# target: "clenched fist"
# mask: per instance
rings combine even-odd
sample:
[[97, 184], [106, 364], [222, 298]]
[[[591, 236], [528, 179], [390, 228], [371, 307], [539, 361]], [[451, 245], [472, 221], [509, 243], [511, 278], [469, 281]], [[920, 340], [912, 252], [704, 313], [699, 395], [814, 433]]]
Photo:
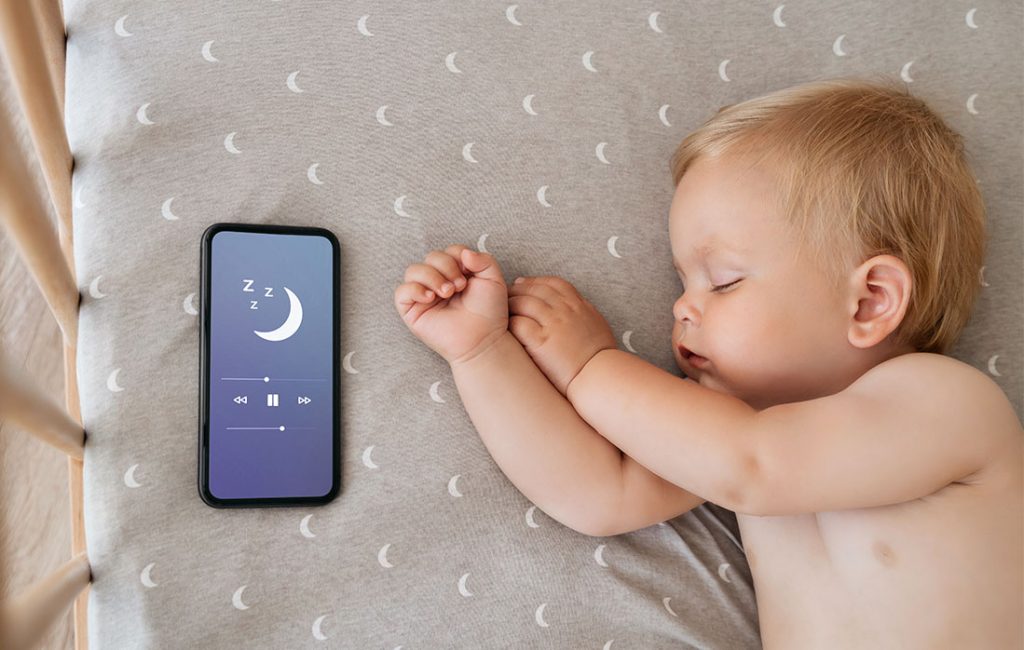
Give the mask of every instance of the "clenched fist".
[[442, 251], [430, 251], [422, 263], [411, 264], [406, 270], [403, 284], [396, 288], [394, 296], [396, 309], [411, 332], [450, 364], [460, 363], [475, 357], [501, 338], [508, 328], [508, 289], [496, 260], [489, 254], [476, 252], [461, 244], [453, 244]]

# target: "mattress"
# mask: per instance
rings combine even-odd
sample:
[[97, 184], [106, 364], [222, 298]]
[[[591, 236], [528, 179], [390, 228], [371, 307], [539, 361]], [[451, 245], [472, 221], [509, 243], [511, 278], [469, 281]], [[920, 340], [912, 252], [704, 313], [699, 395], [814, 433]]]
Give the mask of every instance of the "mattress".
[[[393, 295], [407, 265], [454, 242], [495, 254], [506, 275], [566, 276], [606, 316], [622, 347], [677, 375], [670, 346], [671, 305], [679, 288], [672, 269], [666, 219], [673, 190], [667, 160], [682, 137], [724, 105], [810, 79], [877, 72], [899, 75], [964, 135], [990, 212], [990, 245], [977, 312], [952, 355], [990, 373], [1021, 413], [1022, 395], [1021, 50], [1019, 4], [980, 0], [963, 7], [928, 2], [664, 3], [605, 0], [585, 3], [396, 2], [67, 2], [66, 125], [74, 158], [73, 209], [76, 273], [82, 296], [77, 362], [82, 414], [88, 435], [84, 464], [85, 533], [94, 576], [87, 609], [90, 648], [237, 647], [760, 648], [754, 589], [733, 513], [709, 504], [664, 523], [615, 537], [586, 537], [549, 518], [519, 493], [491, 459], [463, 408], [446, 363], [410, 335], [393, 308]], [[199, 237], [211, 223], [224, 222], [318, 226], [334, 231], [342, 248], [342, 492], [326, 507], [223, 510], [207, 507], [197, 495]]]

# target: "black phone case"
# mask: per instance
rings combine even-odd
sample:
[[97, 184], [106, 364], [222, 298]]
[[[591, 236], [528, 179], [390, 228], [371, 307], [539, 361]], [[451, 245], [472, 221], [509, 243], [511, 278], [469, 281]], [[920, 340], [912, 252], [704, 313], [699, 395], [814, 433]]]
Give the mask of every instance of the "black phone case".
[[[341, 490], [340, 456], [341, 452], [340, 415], [341, 411], [340, 372], [340, 245], [335, 235], [327, 229], [311, 227], [233, 223], [222, 222], [213, 224], [204, 231], [201, 241], [200, 280], [201, 288], [200, 310], [199, 381], [200, 388], [199, 405], [198, 484], [199, 494], [205, 503], [215, 508], [323, 505], [334, 499]], [[323, 236], [331, 242], [333, 265], [333, 315], [332, 376], [333, 380], [332, 421], [332, 488], [324, 496], [238, 499], [219, 499], [209, 492], [209, 386], [207, 381], [210, 339], [210, 266], [213, 235], [222, 231], [255, 232], [261, 233]]]

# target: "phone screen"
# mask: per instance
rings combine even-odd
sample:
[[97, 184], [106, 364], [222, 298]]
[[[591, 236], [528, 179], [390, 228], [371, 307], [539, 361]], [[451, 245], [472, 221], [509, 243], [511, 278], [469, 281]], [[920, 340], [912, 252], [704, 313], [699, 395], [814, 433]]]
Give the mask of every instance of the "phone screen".
[[200, 450], [201, 494], [212, 505], [268, 505], [330, 500], [336, 494], [338, 481], [337, 344], [336, 239], [326, 230], [279, 227], [277, 232], [237, 231], [218, 223], [204, 238], [205, 312], [203, 321], [208, 333], [204, 353], [206, 396], [205, 436]]

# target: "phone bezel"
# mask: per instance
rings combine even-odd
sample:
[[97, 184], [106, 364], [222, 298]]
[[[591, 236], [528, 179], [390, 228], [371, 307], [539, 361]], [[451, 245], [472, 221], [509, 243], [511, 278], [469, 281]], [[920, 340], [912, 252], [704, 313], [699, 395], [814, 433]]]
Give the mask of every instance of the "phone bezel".
[[[341, 487], [341, 447], [340, 424], [341, 399], [340, 384], [340, 246], [336, 237], [330, 230], [316, 227], [219, 222], [211, 225], [204, 232], [201, 239], [200, 272], [201, 295], [200, 304], [199, 382], [200, 388], [199, 411], [198, 470], [198, 490], [203, 502], [217, 508], [297, 506], [322, 505], [331, 501], [339, 494]], [[212, 243], [216, 234], [225, 231], [326, 237], [331, 244], [333, 265], [332, 292], [332, 318], [333, 322], [332, 361], [333, 393], [332, 408], [332, 484], [329, 492], [319, 496], [225, 499], [214, 496], [209, 490], [209, 397], [208, 372], [210, 337], [210, 316]]]

